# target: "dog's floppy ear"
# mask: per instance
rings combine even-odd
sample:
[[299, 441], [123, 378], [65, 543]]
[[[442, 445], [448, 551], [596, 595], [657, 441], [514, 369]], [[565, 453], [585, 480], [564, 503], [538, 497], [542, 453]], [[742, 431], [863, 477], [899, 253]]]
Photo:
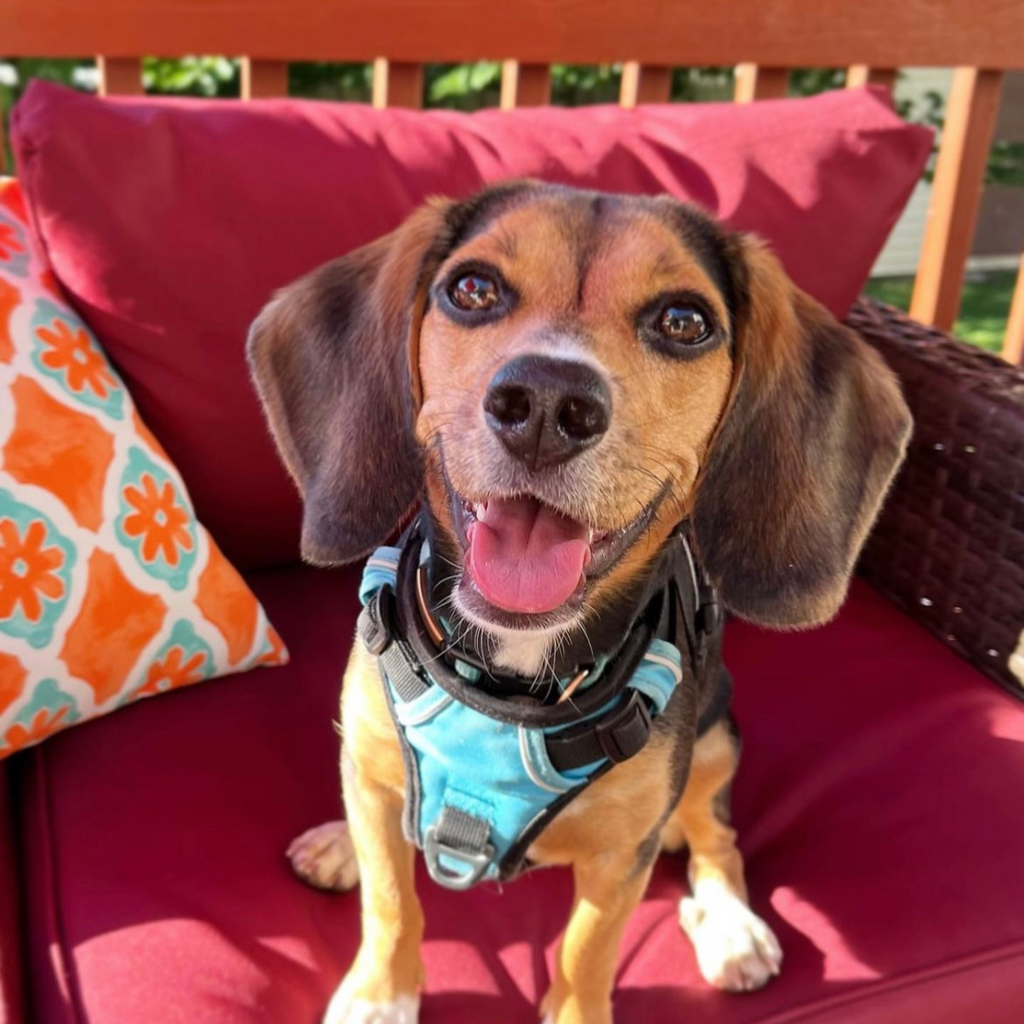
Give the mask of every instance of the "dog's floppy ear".
[[324, 266], [277, 293], [251, 327], [248, 343], [249, 363], [280, 452], [304, 499], [302, 557], [317, 564], [337, 564], [357, 559], [383, 541], [420, 494], [423, 463], [412, 432], [414, 388], [419, 386], [409, 360], [414, 357], [427, 286], [436, 261], [433, 254], [445, 229], [446, 201], [435, 200], [420, 208], [396, 232]]
[[733, 235], [727, 244], [734, 294], [736, 366], [732, 396], [699, 481], [693, 512], [694, 535], [702, 560], [726, 606], [740, 616], [768, 626], [793, 627], [822, 623], [833, 616], [843, 601], [856, 558], [904, 452], [912, 421], [894, 376], [866, 343], [791, 283], [778, 262], [756, 239]]

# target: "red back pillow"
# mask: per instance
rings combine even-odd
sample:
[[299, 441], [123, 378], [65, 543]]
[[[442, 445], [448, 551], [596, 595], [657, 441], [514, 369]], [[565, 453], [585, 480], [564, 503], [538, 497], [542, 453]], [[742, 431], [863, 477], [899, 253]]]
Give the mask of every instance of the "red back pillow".
[[629, 112], [616, 107], [424, 113], [302, 101], [256, 102], [96, 98], [35, 81], [14, 113], [14, 147], [30, 210], [56, 275], [127, 381], [138, 407], [184, 476], [200, 518], [235, 564], [248, 567], [293, 560], [298, 553], [299, 499], [271, 444], [244, 362], [246, 328], [273, 291], [319, 264], [388, 232], [429, 194], [465, 195], [498, 178], [526, 176], [610, 191], [670, 194], [699, 203], [737, 227], [768, 238], [795, 281], [841, 316], [856, 296], [922, 170], [930, 148], [930, 132], [902, 123], [879, 92], [837, 91], [808, 100], [643, 107]]

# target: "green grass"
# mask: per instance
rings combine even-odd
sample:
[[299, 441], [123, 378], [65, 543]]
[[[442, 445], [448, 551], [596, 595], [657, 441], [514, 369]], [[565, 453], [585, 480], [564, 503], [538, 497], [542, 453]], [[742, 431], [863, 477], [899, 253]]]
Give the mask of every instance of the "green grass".
[[[997, 354], [1001, 349], [1016, 277], [1015, 272], [1006, 270], [970, 274], [964, 286], [960, 315], [953, 332], [957, 337]], [[913, 278], [873, 278], [865, 288], [866, 294], [878, 300], [905, 310], [909, 309]]]

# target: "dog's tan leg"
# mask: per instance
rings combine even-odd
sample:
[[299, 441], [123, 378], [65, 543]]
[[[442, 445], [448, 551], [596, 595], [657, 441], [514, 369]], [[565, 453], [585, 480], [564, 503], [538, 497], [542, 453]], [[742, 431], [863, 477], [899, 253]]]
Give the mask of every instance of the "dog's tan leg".
[[419, 991], [424, 978], [420, 949], [425, 921], [414, 887], [414, 850], [404, 839], [401, 826], [402, 798], [392, 790], [363, 777], [349, 760], [343, 769], [346, 812], [350, 834], [359, 868], [361, 888], [362, 942], [352, 966], [331, 1002], [323, 1024], [415, 1024], [418, 1017]]
[[611, 1024], [611, 998], [621, 937], [628, 918], [642, 897], [650, 877], [651, 863], [638, 863], [635, 848], [621, 856], [616, 850], [574, 863], [575, 898], [573, 908], [559, 951], [554, 981], [542, 1007], [545, 1024]]
[[661, 835], [667, 849], [688, 845], [690, 853], [689, 874], [692, 896], [681, 900], [679, 920], [693, 943], [702, 975], [713, 985], [730, 990], [752, 990], [762, 986], [780, 970], [782, 955], [778, 942], [768, 926], [749, 909], [741, 855], [736, 846], [736, 832], [728, 823], [728, 790], [738, 762], [738, 745], [724, 723], [717, 724], [695, 743], [690, 774], [682, 797]]
[[361, 643], [355, 644], [343, 687], [342, 713], [343, 729], [342, 781], [348, 831], [358, 868], [361, 895], [362, 943], [352, 966], [330, 1004], [323, 1024], [416, 1024], [424, 973], [420, 950], [425, 922], [414, 884], [414, 850], [404, 837], [401, 823], [404, 795], [404, 774], [398, 742], [386, 705], [375, 664]]

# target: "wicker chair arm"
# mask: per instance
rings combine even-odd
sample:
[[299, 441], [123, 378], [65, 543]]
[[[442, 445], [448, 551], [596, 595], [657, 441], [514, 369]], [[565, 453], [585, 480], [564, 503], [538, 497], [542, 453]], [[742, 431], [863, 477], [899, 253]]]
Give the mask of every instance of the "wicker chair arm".
[[911, 320], [897, 310], [862, 297], [846, 321], [875, 347], [898, 375], [916, 424], [906, 460], [861, 558], [860, 573], [885, 596], [999, 684], [1024, 699], [1024, 373], [999, 358]]

